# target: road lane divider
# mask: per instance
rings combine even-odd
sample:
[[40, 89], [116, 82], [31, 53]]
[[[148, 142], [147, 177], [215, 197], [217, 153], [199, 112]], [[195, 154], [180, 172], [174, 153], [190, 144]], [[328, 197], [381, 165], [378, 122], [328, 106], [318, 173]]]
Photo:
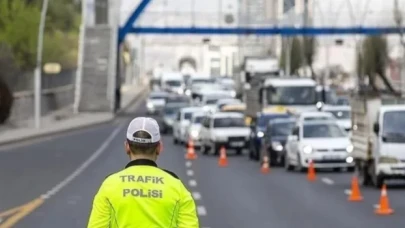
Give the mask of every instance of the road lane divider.
[[0, 213], [0, 228], [11, 228], [23, 218], [29, 214], [44, 203], [45, 200], [41, 197], [34, 199], [34, 200], [23, 205], [6, 211]]
[[344, 194], [349, 195], [351, 194], [351, 190], [349, 189], [345, 189], [344, 192]]
[[189, 176], [193, 176], [194, 175], [194, 171], [192, 170], [187, 170], [186, 174]]
[[206, 208], [203, 206], [197, 206], [197, 214], [200, 216], [206, 216], [207, 214]]
[[321, 178], [321, 181], [326, 184], [329, 185], [333, 185], [334, 183], [334, 181], [326, 177], [322, 177], [324, 178]]
[[262, 174], [266, 174], [270, 173], [270, 166], [269, 157], [266, 155], [264, 155], [263, 158], [263, 162], [261, 168], [261, 170], [260, 170]]
[[192, 195], [195, 200], [201, 200], [201, 194], [198, 192], [193, 192]]
[[192, 162], [190, 161], [186, 161], [185, 164], [187, 168], [191, 167], [192, 166]]
[[197, 159], [197, 153], [196, 155], [195, 150], [193, 140], [190, 139], [187, 143], [187, 148], [185, 158], [188, 160], [193, 160]]
[[196, 187], [197, 186], [197, 182], [195, 180], [191, 179], [190, 181], [189, 179], [189, 185], [192, 187]]

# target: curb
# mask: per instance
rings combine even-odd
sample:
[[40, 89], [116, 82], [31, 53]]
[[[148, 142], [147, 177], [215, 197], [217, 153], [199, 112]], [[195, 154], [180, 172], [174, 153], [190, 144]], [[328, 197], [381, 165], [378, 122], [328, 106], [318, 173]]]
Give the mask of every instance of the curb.
[[138, 93], [126, 106], [115, 113], [111, 113], [111, 117], [107, 117], [103, 120], [100, 120], [96, 122], [82, 124], [82, 125], [73, 126], [68, 128], [52, 130], [46, 132], [29, 135], [25, 136], [15, 139], [6, 140], [2, 141], [0, 139], [0, 146], [5, 146], [18, 143], [20, 142], [24, 142], [38, 139], [50, 136], [58, 136], [69, 132], [73, 132], [84, 128], [91, 127], [95, 127], [105, 125], [112, 122], [116, 119], [118, 113], [119, 114], [120, 114], [124, 112], [129, 108], [136, 104], [139, 100], [143, 98], [142, 93], [146, 91], [147, 91], [145, 87], [138, 92]]

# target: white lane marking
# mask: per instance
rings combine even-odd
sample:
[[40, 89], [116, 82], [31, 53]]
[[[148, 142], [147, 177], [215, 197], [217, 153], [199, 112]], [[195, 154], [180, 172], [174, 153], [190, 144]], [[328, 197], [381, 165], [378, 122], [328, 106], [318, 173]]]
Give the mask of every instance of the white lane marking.
[[334, 183], [334, 181], [328, 178], [325, 177], [321, 179], [321, 181], [328, 185], [333, 185]]
[[193, 187], [197, 186], [197, 182], [194, 180], [189, 180], [189, 184], [192, 188]]
[[120, 131], [124, 126], [124, 124], [122, 124], [117, 127], [108, 137], [104, 142], [89, 158], [70, 175], [46, 193], [41, 196], [44, 200], [48, 198], [55, 194], [67, 185], [78, 176], [93, 162], [104, 152]]
[[347, 189], [345, 191], [344, 189], [344, 193], [347, 195], [350, 195], [351, 194], [351, 190]]
[[187, 166], [185, 167], [191, 167], [192, 166], [192, 162], [190, 161], [186, 161], [185, 165]]
[[204, 206], [197, 206], [197, 212], [199, 216], [203, 216], [207, 215], [207, 212]]
[[378, 204], [376, 204], [372, 206], [376, 209], [380, 208], [380, 205]]
[[194, 175], [194, 171], [192, 170], [187, 170], [187, 175], [189, 176], [193, 176]]
[[195, 200], [200, 200], [201, 198], [201, 194], [198, 192], [193, 192], [192, 195]]

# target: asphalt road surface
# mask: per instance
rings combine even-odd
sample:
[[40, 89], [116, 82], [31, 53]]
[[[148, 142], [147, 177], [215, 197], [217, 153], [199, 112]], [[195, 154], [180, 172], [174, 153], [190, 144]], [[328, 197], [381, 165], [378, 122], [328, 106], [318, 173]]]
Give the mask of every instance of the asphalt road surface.
[[[272, 167], [270, 174], [261, 174], [259, 164], [248, 160], [247, 156], [235, 156], [229, 150], [228, 167], [218, 168], [217, 157], [198, 154], [198, 158], [193, 162], [184, 160], [185, 147], [173, 144], [172, 136], [163, 136], [164, 151], [158, 162], [159, 165], [176, 173], [190, 189], [197, 203], [197, 209], [202, 227], [219, 228], [260, 228], [264, 227], [285, 228], [352, 228], [356, 227], [379, 228], [384, 227], [399, 228], [405, 225], [405, 187], [401, 186], [387, 189], [391, 205], [395, 212], [392, 216], [379, 216], [374, 213], [374, 208], [379, 200], [380, 191], [372, 188], [362, 188], [363, 202], [347, 202], [351, 173], [317, 172], [317, 182], [309, 183], [304, 173], [286, 172], [283, 168]], [[130, 117], [140, 116], [146, 114], [143, 101], [136, 111], [111, 123], [62, 135], [25, 143], [18, 146], [7, 147], [0, 150], [0, 221], [0, 228], [5, 228], [7, 224], [15, 224], [11, 227], [33, 228], [59, 228], [86, 227], [91, 204], [94, 196], [105, 176], [123, 168], [128, 161], [123, 148], [125, 129]]]

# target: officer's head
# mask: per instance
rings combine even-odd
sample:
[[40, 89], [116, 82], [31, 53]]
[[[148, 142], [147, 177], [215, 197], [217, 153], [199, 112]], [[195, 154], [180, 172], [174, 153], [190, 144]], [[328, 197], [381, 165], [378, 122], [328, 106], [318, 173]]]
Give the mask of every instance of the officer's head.
[[157, 155], [159, 155], [162, 147], [159, 127], [158, 123], [154, 119], [146, 117], [139, 117], [132, 120], [128, 127], [127, 132], [125, 144], [126, 153], [130, 156], [131, 159], [138, 158], [143, 158], [156, 159]]

